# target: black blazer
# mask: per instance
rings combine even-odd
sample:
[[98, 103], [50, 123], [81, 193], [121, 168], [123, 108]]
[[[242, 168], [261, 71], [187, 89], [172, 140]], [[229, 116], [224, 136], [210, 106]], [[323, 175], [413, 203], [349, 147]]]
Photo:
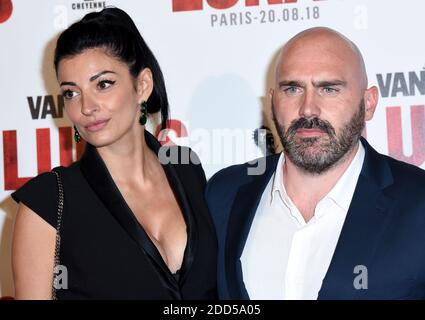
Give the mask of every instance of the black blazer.
[[[330, 265], [322, 284], [318, 299], [425, 299], [425, 171], [413, 166], [379, 154], [362, 138], [361, 142], [365, 148], [365, 159], [347, 215]], [[210, 179], [206, 192], [208, 204], [216, 227], [219, 245], [218, 268], [218, 283], [219, 297], [223, 299], [250, 299], [244, 284], [240, 259], [256, 210], [266, 185], [276, 169], [279, 154], [266, 157], [266, 171], [260, 175], [247, 175], [248, 164], [233, 166], [221, 171]], [[355, 289], [354, 280], [360, 273], [354, 270], [356, 266], [365, 266], [367, 270], [367, 289]]]
[[[206, 182], [202, 167], [198, 164], [184, 162], [191, 150], [183, 147], [171, 147], [161, 148], [157, 140], [146, 131], [145, 136], [148, 146], [157, 153], [166, 151], [167, 156], [172, 152], [181, 156], [179, 163], [162, 165], [184, 215], [188, 232], [188, 239], [182, 266], [177, 276], [171, 274], [156, 248], [134, 216], [118, 189], [96, 149], [88, 143], [81, 160], [66, 168], [58, 167], [64, 187], [65, 205], [61, 232], [62, 238], [60, 254], [61, 264], [68, 269], [68, 289], [62, 289], [57, 292], [58, 299], [212, 299], [216, 298], [216, 240], [214, 228], [203, 195]], [[45, 173], [33, 179], [12, 195], [16, 201], [21, 201], [37, 213], [51, 225], [56, 228], [57, 212], [57, 184], [53, 173]], [[139, 201], [144, 201], [142, 194]]]

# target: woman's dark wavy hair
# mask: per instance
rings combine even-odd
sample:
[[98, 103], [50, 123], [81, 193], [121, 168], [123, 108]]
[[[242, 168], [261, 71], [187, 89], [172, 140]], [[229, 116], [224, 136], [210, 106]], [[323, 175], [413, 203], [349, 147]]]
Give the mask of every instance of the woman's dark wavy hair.
[[133, 77], [137, 77], [143, 68], [149, 68], [152, 72], [154, 85], [152, 93], [148, 100], [148, 113], [154, 113], [161, 111], [162, 129], [166, 127], [169, 113], [168, 106], [168, 100], [163, 75], [159, 65], [156, 59], [144, 40], [130, 16], [122, 10], [117, 8], [108, 7], [99, 12], [93, 12], [86, 15], [79, 21], [73, 24], [60, 35], [58, 39], [55, 51], [54, 62], [55, 69], [57, 73], [59, 63], [63, 58], [75, 56], [87, 49], [96, 48], [104, 48], [107, 53], [115, 57], [129, 66], [129, 71]]

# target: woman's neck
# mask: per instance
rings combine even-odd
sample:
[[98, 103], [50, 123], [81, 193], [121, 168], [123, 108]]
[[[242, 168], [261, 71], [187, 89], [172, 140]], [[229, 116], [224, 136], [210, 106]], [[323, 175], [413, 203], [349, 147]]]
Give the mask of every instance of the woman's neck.
[[138, 184], [143, 183], [151, 177], [154, 164], [157, 158], [147, 145], [145, 139], [144, 132], [142, 129], [141, 133], [137, 133], [111, 145], [97, 148], [99, 154], [105, 163], [114, 181], [129, 184], [137, 183]]

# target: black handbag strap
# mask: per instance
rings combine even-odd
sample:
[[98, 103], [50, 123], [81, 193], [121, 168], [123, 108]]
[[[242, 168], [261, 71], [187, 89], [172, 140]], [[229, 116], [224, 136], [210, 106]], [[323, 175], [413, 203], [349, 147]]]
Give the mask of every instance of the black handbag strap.
[[58, 197], [57, 214], [56, 237], [55, 244], [54, 267], [52, 286], [52, 300], [57, 300], [56, 292], [58, 285], [58, 280], [56, 276], [57, 268], [60, 264], [60, 252], [61, 238], [60, 233], [62, 222], [62, 218], [64, 207], [64, 194], [62, 181], [60, 175], [56, 170], [52, 170], [56, 177], [58, 190]]

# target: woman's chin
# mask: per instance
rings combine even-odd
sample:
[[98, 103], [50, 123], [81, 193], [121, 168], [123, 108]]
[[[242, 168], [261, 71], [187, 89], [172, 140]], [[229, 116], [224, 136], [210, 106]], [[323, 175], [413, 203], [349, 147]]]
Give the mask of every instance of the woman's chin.
[[114, 140], [109, 137], [89, 137], [84, 139], [86, 142], [95, 147], [98, 148], [104, 147], [112, 144]]

